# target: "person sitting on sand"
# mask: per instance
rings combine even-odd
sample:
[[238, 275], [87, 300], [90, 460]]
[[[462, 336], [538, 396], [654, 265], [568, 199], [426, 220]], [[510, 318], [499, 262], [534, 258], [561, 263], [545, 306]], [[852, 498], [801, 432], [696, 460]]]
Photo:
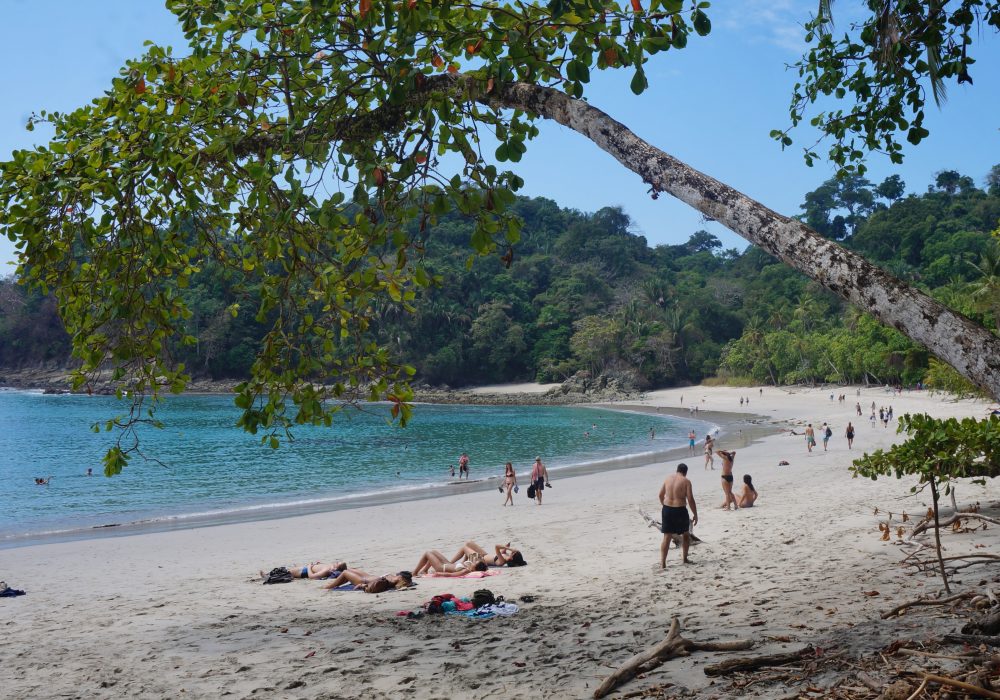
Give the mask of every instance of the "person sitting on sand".
[[753, 506], [758, 497], [758, 494], [752, 482], [752, 477], [747, 473], [743, 478], [744, 487], [739, 500], [739, 508], [749, 508]]
[[359, 569], [348, 569], [343, 570], [336, 578], [323, 586], [324, 589], [334, 589], [346, 584], [354, 584], [355, 588], [370, 593], [379, 593], [394, 589], [406, 588], [412, 585], [412, 574], [408, 571], [401, 571], [397, 574], [389, 574], [379, 577], [367, 573]]
[[458, 577], [466, 575], [474, 571], [485, 571], [489, 568], [479, 555], [466, 557], [457, 563], [452, 563], [440, 552], [436, 550], [430, 550], [423, 553], [417, 566], [412, 572], [414, 576], [432, 573], [440, 577]]
[[484, 548], [472, 541], [468, 541], [450, 561], [453, 565], [461, 559], [477, 556], [489, 566], [498, 567], [504, 566], [513, 567], [525, 566], [526, 563], [520, 551], [511, 547], [509, 542], [505, 545], [495, 545], [495, 555], [489, 555]]

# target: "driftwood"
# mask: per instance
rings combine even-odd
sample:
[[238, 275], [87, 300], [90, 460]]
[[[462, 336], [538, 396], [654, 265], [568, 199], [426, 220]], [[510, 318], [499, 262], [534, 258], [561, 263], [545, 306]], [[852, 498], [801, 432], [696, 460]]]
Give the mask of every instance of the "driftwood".
[[1000, 631], [1000, 609], [994, 609], [988, 613], [966, 624], [961, 630], [963, 634], [975, 634], [979, 633], [987, 635], [993, 635]]
[[974, 645], [985, 645], [995, 647], [1000, 647], [1000, 636], [996, 636], [975, 634], [948, 634], [943, 636], [943, 641], [948, 643]]
[[667, 637], [656, 645], [630, 658], [602, 682], [593, 695], [594, 699], [603, 697], [633, 678], [642, 670], [647, 671], [676, 656], [687, 656], [692, 651], [733, 651], [750, 649], [753, 645], [753, 640], [738, 640], [726, 642], [701, 642], [687, 639], [679, 635], [679, 622], [677, 618], [673, 618]]
[[900, 612], [911, 607], [922, 606], [926, 606], [943, 605], [963, 599], [972, 597], [979, 594], [972, 591], [967, 591], [942, 599], [934, 599], [922, 598], [904, 603], [888, 611], [881, 614], [881, 619], [887, 619], [896, 615]]
[[993, 699], [1000, 700], [1000, 693], [995, 692], [987, 689], [947, 677], [925, 672], [921, 674], [925, 680], [934, 683], [945, 685], [959, 689], [969, 694]]
[[[976, 513], [968, 513], [960, 512], [953, 515], [945, 521], [941, 522], [940, 527], [944, 528], [952, 525], [957, 521], [968, 519], [978, 520], [984, 522], [1000, 525], [1000, 520]], [[909, 537], [913, 538], [933, 527], [933, 520], [925, 520], [915, 526], [913, 531]]]
[[[662, 526], [660, 521], [655, 519], [640, 509], [639, 512], [642, 517], [646, 522], [648, 527], [654, 528], [658, 531], [662, 531]], [[703, 541], [695, 535], [693, 531], [689, 531], [689, 541], [690, 545], [701, 543]], [[681, 536], [676, 534], [671, 534], [672, 542], [677, 545], [681, 544]]]
[[816, 654], [814, 649], [811, 645], [795, 651], [755, 657], [746, 657], [729, 660], [716, 664], [706, 666], [704, 670], [706, 675], [715, 676], [766, 667], [778, 666], [799, 661]]

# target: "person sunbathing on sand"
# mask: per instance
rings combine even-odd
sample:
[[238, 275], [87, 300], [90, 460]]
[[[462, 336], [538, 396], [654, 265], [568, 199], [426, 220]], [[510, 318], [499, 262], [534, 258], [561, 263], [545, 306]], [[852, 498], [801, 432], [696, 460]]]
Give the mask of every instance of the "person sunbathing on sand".
[[472, 541], [468, 541], [449, 562], [455, 563], [461, 559], [478, 556], [489, 566], [499, 567], [503, 566], [514, 567], [525, 566], [526, 563], [520, 551], [510, 547], [510, 543], [495, 546], [495, 555], [489, 555], [484, 548]]
[[743, 478], [744, 487], [739, 500], [739, 508], [749, 508], [753, 506], [758, 497], [758, 494], [752, 482], [752, 477], [747, 473]]
[[412, 574], [408, 571], [401, 571], [397, 574], [389, 574], [379, 577], [367, 573], [359, 569], [345, 569], [333, 580], [323, 586], [324, 589], [333, 589], [349, 583], [354, 584], [356, 588], [369, 593], [379, 593], [394, 589], [406, 588], [412, 585]]
[[423, 553], [417, 566], [412, 572], [414, 576], [433, 573], [441, 577], [460, 577], [474, 571], [486, 571], [488, 567], [479, 555], [467, 557], [457, 563], [452, 563], [440, 552], [436, 550], [431, 550]]
[[347, 562], [337, 562], [330, 564], [324, 564], [320, 562], [316, 562], [303, 567], [287, 567], [294, 578], [323, 579], [337, 574], [347, 568]]

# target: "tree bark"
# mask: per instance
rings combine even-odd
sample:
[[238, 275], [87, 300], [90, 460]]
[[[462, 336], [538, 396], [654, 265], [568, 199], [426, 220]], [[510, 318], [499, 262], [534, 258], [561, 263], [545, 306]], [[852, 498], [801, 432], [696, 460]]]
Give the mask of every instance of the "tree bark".
[[558, 122], [586, 137], [648, 183], [653, 198], [665, 191], [754, 244], [924, 346], [978, 386], [1000, 400], [1000, 337], [924, 294], [856, 254], [827, 239], [797, 220], [782, 216], [736, 190], [700, 172], [642, 140], [622, 124], [586, 102], [572, 98], [555, 89], [524, 83], [515, 83], [498, 88], [488, 95], [479, 95], [477, 100], [496, 108], [516, 109]]

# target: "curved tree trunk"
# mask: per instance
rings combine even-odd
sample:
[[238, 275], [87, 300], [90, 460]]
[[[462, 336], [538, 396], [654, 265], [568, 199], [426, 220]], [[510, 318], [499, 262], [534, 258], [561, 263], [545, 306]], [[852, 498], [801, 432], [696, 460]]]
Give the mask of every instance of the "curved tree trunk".
[[560, 91], [531, 84], [515, 83], [478, 97], [479, 101], [498, 109], [517, 109], [555, 121], [585, 136], [650, 185], [652, 195], [668, 193], [815, 280], [828, 289], [916, 341], [994, 397], [1000, 400], [1000, 337], [910, 286], [858, 255], [825, 238], [801, 222], [782, 216], [734, 189], [694, 169], [639, 138], [625, 126], [584, 101], [572, 99]]

